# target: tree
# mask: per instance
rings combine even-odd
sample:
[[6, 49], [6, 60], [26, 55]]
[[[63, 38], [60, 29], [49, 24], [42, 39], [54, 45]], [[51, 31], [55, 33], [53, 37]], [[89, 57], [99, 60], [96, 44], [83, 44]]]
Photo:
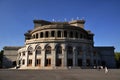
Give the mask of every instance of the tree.
[[117, 68], [120, 68], [120, 52], [115, 52], [115, 56], [116, 64]]
[[3, 54], [3, 50], [1, 50], [0, 53], [0, 69], [2, 66], [2, 62]]

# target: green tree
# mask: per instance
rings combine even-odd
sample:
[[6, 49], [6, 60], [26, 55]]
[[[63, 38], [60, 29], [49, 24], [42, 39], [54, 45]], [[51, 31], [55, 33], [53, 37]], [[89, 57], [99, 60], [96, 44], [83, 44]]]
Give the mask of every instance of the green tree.
[[120, 52], [115, 52], [115, 56], [116, 64], [117, 68], [120, 68]]

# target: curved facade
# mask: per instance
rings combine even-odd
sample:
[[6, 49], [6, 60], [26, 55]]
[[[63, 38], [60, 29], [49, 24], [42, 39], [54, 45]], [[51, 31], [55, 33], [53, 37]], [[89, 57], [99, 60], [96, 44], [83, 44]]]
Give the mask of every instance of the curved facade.
[[84, 29], [84, 25], [85, 21], [83, 20], [77, 20], [69, 22], [52, 22], [41, 20], [34, 20], [34, 28], [33, 30], [29, 30], [26, 34], [25, 32], [25, 46], [22, 48], [18, 50], [17, 65], [22, 69], [54, 69], [59, 68], [78, 67], [92, 67], [99, 64], [100, 58], [98, 54], [94, 52], [93, 47], [94, 42], [93, 41], [93, 33]]

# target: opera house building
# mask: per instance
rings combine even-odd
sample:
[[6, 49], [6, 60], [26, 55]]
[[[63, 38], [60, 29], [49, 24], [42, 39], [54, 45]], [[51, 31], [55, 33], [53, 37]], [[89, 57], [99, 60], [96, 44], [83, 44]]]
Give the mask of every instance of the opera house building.
[[[34, 20], [34, 29], [32, 30], [27, 31], [24, 35], [25, 35], [25, 42], [24, 46], [19, 48], [16, 56], [16, 66], [19, 66], [19, 69], [57, 69], [76, 68], [92, 68], [95, 66], [106, 66], [109, 68], [115, 68], [114, 49], [114, 47], [112, 46], [105, 46], [95, 47], [94, 44], [94, 34], [89, 30], [85, 30], [84, 25], [85, 21], [83, 20], [75, 20], [68, 22], [53, 22], [42, 20]], [[5, 47], [4, 50], [6, 49]]]

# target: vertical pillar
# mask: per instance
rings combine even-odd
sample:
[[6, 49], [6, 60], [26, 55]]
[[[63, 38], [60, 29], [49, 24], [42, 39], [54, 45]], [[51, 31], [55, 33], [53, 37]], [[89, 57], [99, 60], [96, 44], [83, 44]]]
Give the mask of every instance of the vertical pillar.
[[35, 67], [36, 57], [35, 50], [33, 51], [32, 62], [32, 67]]
[[64, 51], [63, 55], [63, 59], [62, 62], [64, 67], [67, 67], [67, 53], [66, 49], [62, 50]]
[[94, 64], [93, 61], [93, 52], [91, 50], [91, 55], [90, 59], [91, 57], [90, 62], [92, 68]]
[[41, 52], [42, 57], [41, 60], [41, 67], [44, 68], [45, 66], [45, 57], [46, 59], [45, 53], [45, 49], [42, 49]]
[[82, 66], [85, 67], [86, 67], [86, 51], [87, 50], [83, 49], [82, 61]]
[[56, 66], [56, 53], [55, 49], [52, 49], [52, 55], [51, 64], [54, 69]]
[[29, 58], [28, 59], [29, 55], [28, 57], [28, 51], [25, 51], [25, 66], [27, 67], [28, 66], [28, 62]]
[[76, 53], [76, 49], [74, 49], [73, 52], [73, 67], [77, 66], [76, 65], [76, 56], [77, 58]]

